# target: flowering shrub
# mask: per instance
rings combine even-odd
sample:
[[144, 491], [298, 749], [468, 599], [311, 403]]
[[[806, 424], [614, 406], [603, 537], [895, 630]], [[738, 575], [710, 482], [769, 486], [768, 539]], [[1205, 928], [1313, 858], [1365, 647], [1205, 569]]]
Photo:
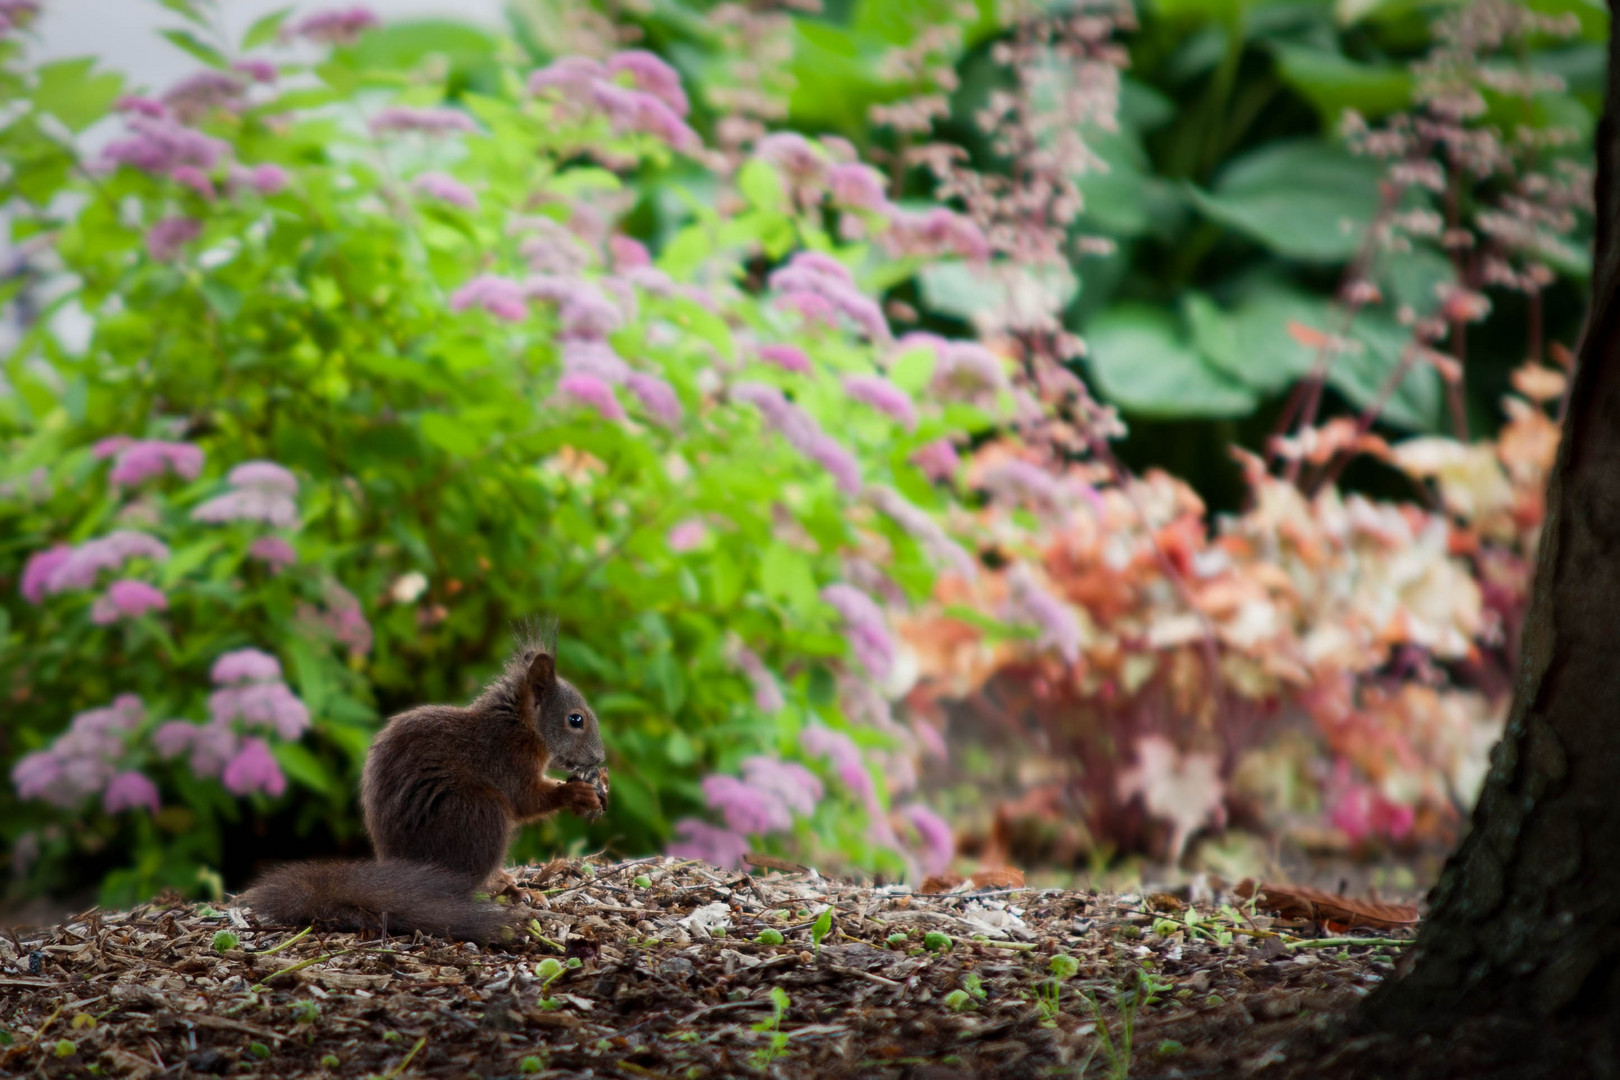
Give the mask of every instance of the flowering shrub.
[[[5, 736], [19, 806], [2, 815], [17, 871], [55, 881], [74, 852], [133, 837], [135, 870], [108, 879], [118, 893], [193, 883], [196, 863], [216, 865], [225, 824], [285, 798], [354, 830], [351, 790], [368, 735], [387, 712], [423, 701], [466, 699], [508, 646], [512, 621], [539, 612], [560, 618], [560, 665], [590, 696], [609, 734], [616, 802], [602, 838], [636, 851], [666, 842], [732, 864], [748, 844], [806, 842], [891, 871], [944, 858], [937, 819], [907, 804], [916, 737], [887, 712], [897, 673], [884, 602], [927, 596], [941, 559], [971, 567], [935, 519], [947, 500], [912, 459], [932, 445], [986, 431], [1012, 407], [997, 360], [979, 380], [936, 378], [933, 350], [895, 339], [872, 286], [940, 254], [984, 253], [971, 221], [941, 206], [909, 233], [910, 212], [831, 183], [845, 150], [794, 136], [788, 159], [764, 142], [726, 180], [734, 213], [699, 208], [669, 220], [647, 247], [619, 219], [703, 149], [674, 71], [645, 51], [504, 71], [501, 92], [447, 105], [432, 75], [368, 69], [354, 47], [369, 21], [354, 13], [258, 23], [236, 56], [186, 37], [211, 68], [158, 96], [128, 93], [111, 74], [63, 90], [1, 42], [27, 110], [6, 131], [6, 159], [55, 163], [18, 176], [13, 199], [64, 311], [88, 323], [88, 340], [75, 343], [62, 316], [33, 322], [7, 361], [4, 398], [7, 633], [3, 685], [24, 720]], [[110, 112], [121, 129], [94, 152], [55, 137], [60, 125], [80, 131]], [[896, 248], [834, 241], [832, 224], [851, 214]]]

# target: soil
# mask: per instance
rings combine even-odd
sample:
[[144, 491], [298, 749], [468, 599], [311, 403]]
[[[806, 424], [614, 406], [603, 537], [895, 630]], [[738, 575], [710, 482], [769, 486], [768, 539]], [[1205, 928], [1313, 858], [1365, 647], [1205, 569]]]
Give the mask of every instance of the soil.
[[0, 939], [0, 1076], [361, 1076], [844, 1077], [1217, 1076], [1300, 1071], [1299, 1045], [1327, 1046], [1337, 1017], [1393, 970], [1409, 931], [1323, 938], [1316, 927], [1265, 916], [1236, 897], [1199, 889], [1145, 895], [963, 885], [944, 895], [836, 881], [813, 872], [725, 872], [696, 863], [654, 858], [618, 863], [568, 859], [518, 870], [514, 914], [532, 917], [512, 941], [484, 948], [419, 935], [411, 940], [259, 926], [249, 910], [162, 898], [126, 912], [89, 911], [56, 926]]

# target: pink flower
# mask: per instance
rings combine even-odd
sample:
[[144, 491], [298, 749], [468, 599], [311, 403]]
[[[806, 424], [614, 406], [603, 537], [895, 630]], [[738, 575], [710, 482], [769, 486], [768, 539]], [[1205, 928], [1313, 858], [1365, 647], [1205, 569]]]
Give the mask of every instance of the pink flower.
[[666, 537], [666, 544], [669, 550], [676, 553], [683, 553], [694, 549], [702, 543], [707, 535], [706, 527], [700, 519], [694, 518], [682, 522], [671, 528]]
[[274, 536], [257, 538], [248, 549], [249, 556], [263, 562], [274, 571], [294, 564], [298, 561], [295, 549], [284, 539]]
[[130, 137], [109, 143], [102, 153], [103, 160], [113, 165], [127, 165], [156, 176], [168, 176], [180, 165], [194, 165], [206, 171], [211, 170], [229, 152], [229, 144], [187, 127], [168, 117], [136, 114], [128, 122], [133, 133]]
[[798, 204], [808, 206], [819, 200], [828, 178], [828, 164], [825, 154], [801, 135], [790, 131], [781, 131], [768, 134], [756, 143], [753, 153], [755, 157], [772, 165], [781, 176]]
[[195, 735], [199, 729], [197, 725], [185, 721], [173, 720], [163, 724], [154, 731], [151, 738], [153, 747], [162, 759], [169, 759], [177, 756], [191, 747]]
[[461, 311], [472, 306], [478, 306], [493, 315], [507, 321], [518, 322], [527, 318], [528, 310], [523, 287], [512, 280], [491, 275], [480, 275], [453, 293], [450, 299], [451, 311]]
[[1397, 841], [1403, 839], [1411, 830], [1415, 820], [1415, 813], [1412, 807], [1393, 802], [1371, 785], [1351, 781], [1351, 766], [1348, 760], [1339, 758], [1326, 788], [1326, 795], [1331, 805], [1328, 813], [1329, 821], [1357, 844], [1371, 837], [1385, 837]]
[[608, 59], [604, 68], [608, 74], [629, 73], [636, 89], [652, 95], [679, 116], [687, 116], [689, 104], [678, 73], [655, 54], [642, 50], [620, 51]]
[[157, 813], [160, 807], [160, 796], [156, 785], [143, 774], [137, 771], [127, 771], [114, 776], [108, 783], [103, 795], [103, 808], [109, 814], [116, 814], [131, 809], [143, 807], [153, 814]]
[[926, 476], [935, 481], [940, 481], [952, 478], [960, 465], [960, 459], [953, 445], [946, 439], [938, 439], [922, 446], [913, 453], [909, 460], [918, 466]]
[[277, 680], [269, 682], [251, 682], [216, 690], [209, 697], [209, 707], [214, 723], [225, 726], [236, 719], [249, 726], [271, 730], [284, 739], [295, 739], [310, 726], [309, 711], [285, 683]]
[[183, 186], [190, 189], [209, 202], [216, 198], [216, 193], [211, 180], [201, 169], [191, 165], [182, 165], [176, 167], [171, 174], [171, 179]]
[[199, 725], [176, 720], [165, 723], [153, 734], [153, 747], [162, 758], [170, 759], [190, 750], [189, 767], [198, 778], [218, 778], [226, 767], [238, 754], [242, 744], [241, 738], [230, 726], [218, 724]]
[[858, 463], [837, 441], [823, 431], [814, 419], [797, 406], [787, 401], [781, 390], [769, 385], [750, 382], [738, 382], [731, 389], [732, 398], [754, 405], [764, 417], [766, 422], [802, 453], [827, 469], [841, 488], [852, 495], [860, 490], [861, 482]]
[[[880, 307], [874, 300], [858, 292], [847, 268], [833, 257], [817, 252], [799, 252], [785, 265], [772, 272], [768, 279], [769, 287], [787, 297], [816, 296], [848, 319], [873, 341], [889, 341], [891, 334]], [[796, 301], [802, 311], [806, 311], [802, 299]]]
[[780, 711], [785, 704], [779, 685], [775, 678], [758, 655], [735, 638], [730, 645], [729, 651], [735, 663], [746, 675], [752, 686], [755, 706], [762, 712], [772, 714]]
[[288, 469], [273, 461], [257, 460], [236, 465], [227, 476], [227, 482], [234, 487], [260, 490], [292, 497], [296, 495], [298, 488], [298, 480]]
[[168, 606], [167, 598], [161, 591], [146, 583], [137, 580], [123, 579], [112, 583], [104, 594], [96, 600], [91, 609], [91, 620], [98, 625], [109, 625], [126, 618], [136, 618], [155, 610], [166, 610]]
[[846, 583], [836, 583], [821, 590], [821, 598], [838, 611], [843, 620], [846, 637], [856, 659], [880, 682], [888, 677], [895, 658], [895, 646], [882, 611], [865, 593]]
[[29, 754], [20, 759], [13, 768], [11, 778], [18, 797], [24, 800], [44, 800], [59, 806], [70, 807], [83, 798], [83, 793], [69, 791], [63, 788], [67, 773], [66, 762], [55, 752], [48, 750]]
[[286, 496], [261, 489], [236, 489], [207, 500], [193, 509], [190, 516], [195, 522], [222, 523], [236, 521], [260, 521], [277, 528], [290, 528], [297, 524], [298, 514], [296, 504]]
[[813, 369], [812, 362], [806, 353], [796, 346], [785, 344], [765, 344], [758, 346], [756, 351], [761, 359], [786, 371], [798, 373], [810, 373]]
[[562, 342], [562, 365], [564, 373], [590, 376], [610, 385], [619, 385], [627, 380], [631, 372], [629, 365], [604, 341], [588, 339], [570, 338]]
[[74, 552], [72, 545], [58, 544], [50, 548], [36, 552], [29, 557], [22, 572], [19, 591], [28, 602], [36, 605], [41, 603], [47, 590], [47, 583], [58, 568], [62, 566]]
[[727, 829], [715, 826], [694, 818], [687, 818], [676, 822], [674, 827], [677, 837], [667, 850], [669, 855], [680, 858], [698, 859], [724, 869], [738, 868], [750, 847], [747, 838]]
[[833, 201], [842, 206], [853, 209], [879, 212], [888, 210], [890, 206], [886, 193], [886, 184], [882, 174], [873, 167], [857, 162], [849, 162], [832, 166], [828, 173], [827, 180]]
[[161, 119], [169, 116], [169, 110], [161, 102], [148, 97], [137, 95], [124, 95], [115, 102], [114, 109], [122, 113], [129, 113], [154, 119]]
[[166, 561], [169, 555], [168, 547], [151, 536], [131, 530], [118, 530], [105, 537], [88, 541], [71, 550], [67, 557], [59, 559], [49, 574], [44, 576], [43, 593], [49, 594], [92, 588], [100, 571], [118, 569], [132, 559], [145, 558], [157, 562]]
[[273, 682], [282, 680], [282, 669], [276, 657], [257, 649], [247, 648], [223, 653], [217, 658], [211, 670], [211, 680], [219, 685], [254, 682]]
[[240, 60], [233, 64], [233, 70], [243, 73], [256, 82], [266, 84], [275, 82], [278, 76], [278, 70], [274, 64], [266, 60], [249, 58]]
[[1020, 459], [1009, 459], [985, 468], [979, 479], [979, 484], [998, 500], [1013, 506], [1025, 505], [1045, 512], [1052, 512], [1062, 508], [1067, 501], [1065, 488], [1058, 478], [1036, 465]]
[[844, 377], [843, 384], [845, 391], [853, 398], [876, 409], [910, 429], [916, 426], [916, 412], [910, 397], [904, 391], [882, 376], [857, 374]]
[[596, 411], [607, 420], [621, 420], [625, 418], [624, 410], [614, 395], [610, 385], [591, 375], [577, 373], [564, 375], [557, 384], [559, 391]]
[[701, 146], [701, 140], [674, 109], [653, 94], [627, 89], [605, 81], [595, 83], [590, 90], [590, 102], [606, 114], [615, 132], [622, 134], [635, 133], [647, 134], [682, 152], [693, 152]]
[[999, 395], [1012, 389], [1002, 359], [985, 347], [973, 341], [941, 341], [936, 351], [937, 362], [930, 389], [941, 400], [960, 401], [986, 408], [994, 407]]
[[354, 43], [363, 31], [379, 24], [379, 19], [371, 10], [363, 6], [357, 5], [344, 9], [336, 9], [313, 13], [283, 29], [282, 36], [288, 38], [300, 37], [313, 42], [328, 44], [345, 45]]
[[1072, 665], [1078, 662], [1083, 642], [1083, 627], [1073, 608], [1041, 587], [1026, 566], [1017, 565], [1008, 574], [1009, 593], [1007, 602], [1008, 616], [1012, 621], [1033, 625], [1039, 632], [1038, 645], [1052, 649], [1067, 663]]
[[172, 261], [180, 255], [185, 245], [196, 239], [202, 232], [202, 222], [190, 218], [170, 217], [155, 223], [147, 232], [145, 239], [147, 251], [152, 259], [162, 262]]
[[950, 826], [934, 812], [919, 804], [911, 804], [902, 811], [903, 816], [917, 832], [923, 847], [922, 871], [926, 876], [943, 872], [950, 863], [955, 854], [955, 840]]
[[800, 731], [799, 747], [805, 754], [830, 760], [841, 782], [864, 801], [870, 803], [875, 797], [874, 785], [857, 746], [847, 734], [816, 724], [811, 724]]
[[720, 813], [729, 828], [740, 834], [767, 833], [791, 827], [792, 819], [787, 806], [771, 792], [761, 790], [738, 778], [722, 774], [714, 774], [705, 778], [702, 783], [705, 800], [710, 809]]
[[878, 486], [866, 489], [867, 498], [917, 541], [935, 562], [948, 568], [963, 578], [970, 580], [976, 578], [976, 563], [961, 546], [948, 536], [935, 519], [905, 499], [891, 488]]
[[[184, 479], [195, 479], [201, 472], [205, 456], [201, 449], [189, 443], [158, 440], [126, 441], [114, 451], [114, 465], [109, 474], [109, 481], [116, 485], [134, 485], [168, 471]], [[97, 444], [97, 452], [100, 457], [101, 444]]]
[[238, 113], [244, 106], [245, 83], [238, 75], [214, 70], [205, 70], [183, 79], [164, 93], [162, 101], [182, 121], [198, 119], [217, 109]]
[[250, 168], [238, 165], [231, 166], [230, 183], [232, 190], [244, 187], [250, 187], [260, 195], [266, 197], [273, 196], [285, 188], [289, 180], [287, 172], [279, 166], [273, 164], [265, 163]]
[[663, 427], [674, 427], [682, 418], [683, 410], [680, 402], [672, 387], [664, 380], [653, 375], [635, 371], [627, 377], [626, 386], [637, 398], [648, 415]]
[[583, 98], [588, 95], [593, 86], [607, 77], [606, 68], [597, 60], [581, 56], [565, 56], [544, 67], [532, 72], [526, 83], [529, 93], [537, 96], [548, 90], [554, 90], [563, 100]]
[[471, 116], [458, 110], [447, 108], [417, 108], [402, 106], [395, 106], [382, 110], [371, 119], [370, 128], [374, 134], [405, 132], [415, 132], [434, 136], [456, 133], [477, 131], [477, 125]]
[[767, 756], [751, 756], [741, 762], [744, 780], [755, 789], [770, 794], [789, 811], [802, 815], [811, 815], [824, 792], [819, 780], [801, 765], [782, 761]]
[[970, 219], [943, 207], [936, 207], [924, 212], [896, 211], [891, 216], [889, 229], [884, 236], [887, 246], [897, 255], [932, 256], [951, 253], [972, 260], [986, 260], [991, 254], [989, 242], [980, 228]]
[[418, 176], [413, 183], [416, 190], [437, 200], [469, 210], [476, 210], [478, 206], [477, 198], [471, 189], [454, 178], [442, 172], [429, 172]]
[[121, 435], [106, 438], [98, 441], [93, 445], [92, 452], [97, 459], [105, 459], [116, 455], [135, 441], [131, 437]]
[[286, 780], [267, 745], [261, 739], [251, 738], [245, 740], [240, 751], [225, 767], [222, 778], [224, 785], [233, 795], [244, 796], [260, 791], [277, 798], [286, 790]]
[[621, 272], [638, 267], [646, 267], [651, 265], [651, 257], [646, 247], [639, 241], [616, 233], [607, 240], [615, 269]]

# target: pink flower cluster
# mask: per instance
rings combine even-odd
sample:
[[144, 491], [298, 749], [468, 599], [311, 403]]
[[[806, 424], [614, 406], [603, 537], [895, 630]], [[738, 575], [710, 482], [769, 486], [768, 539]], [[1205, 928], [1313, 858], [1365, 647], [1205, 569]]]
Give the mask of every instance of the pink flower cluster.
[[149, 228], [145, 236], [146, 249], [152, 259], [159, 262], [170, 262], [179, 257], [185, 246], [202, 234], [202, 223], [196, 219], [183, 217], [169, 217], [158, 221]]
[[741, 640], [733, 637], [728, 650], [734, 663], [747, 677], [752, 687], [755, 706], [762, 712], [772, 714], [780, 711], [785, 704], [780, 687], [776, 679], [758, 655], [744, 645]]
[[730, 830], [742, 834], [760, 834], [791, 829], [794, 815], [811, 815], [823, 793], [820, 781], [803, 766], [764, 756], [752, 756], [742, 762], [743, 778], [719, 774], [708, 776], [702, 784], [708, 807], [721, 814]]
[[560, 113], [570, 118], [581, 118], [591, 111], [605, 115], [617, 134], [647, 134], [681, 152], [692, 153], [701, 147], [701, 139], [684, 121], [690, 107], [677, 73], [654, 54], [638, 50], [621, 52], [602, 62], [579, 56], [565, 57], [533, 73], [528, 80], [529, 93], [549, 98]]
[[922, 212], [896, 210], [890, 219], [890, 226], [883, 236], [884, 244], [897, 256], [934, 257], [944, 254], [953, 254], [966, 259], [979, 260], [988, 259], [991, 253], [990, 243], [981, 229], [970, 218], [943, 207], [934, 207]]
[[39, 799], [63, 809], [73, 809], [92, 796], [101, 792], [103, 808], [110, 814], [141, 806], [155, 813], [159, 807], [158, 788], [140, 772], [119, 768], [128, 752], [129, 739], [145, 720], [145, 707], [137, 696], [125, 693], [108, 706], [75, 715], [68, 730], [54, 740], [49, 748], [26, 755], [13, 767], [12, 780], [20, 799]]
[[206, 116], [217, 109], [233, 113], [240, 112], [245, 104], [247, 80], [240, 74], [209, 69], [198, 72], [179, 81], [163, 94], [161, 101], [181, 121], [192, 121]]
[[295, 564], [298, 560], [296, 551], [287, 540], [279, 537], [270, 536], [257, 538], [250, 546], [248, 552], [248, 556], [266, 564], [273, 573], [285, 567]]
[[931, 479], [937, 481], [946, 481], [954, 476], [961, 464], [960, 457], [950, 441], [942, 438], [923, 445], [912, 454], [909, 460]]
[[321, 607], [302, 602], [297, 609], [297, 617], [305, 632], [311, 637], [329, 640], [348, 647], [353, 653], [361, 655], [369, 652], [373, 643], [374, 635], [357, 598], [335, 581], [329, 579], [324, 588], [324, 601]]
[[890, 487], [874, 486], [866, 489], [866, 497], [919, 543], [935, 562], [968, 580], [973, 580], [977, 574], [977, 565], [972, 556], [949, 536], [933, 517], [911, 503]]
[[884, 377], [870, 374], [863, 375], [857, 374], [846, 376], [843, 381], [844, 389], [851, 397], [879, 411], [910, 430], [915, 428], [917, 419], [914, 403], [906, 392]]
[[951, 340], [930, 333], [919, 332], [908, 334], [897, 343], [899, 349], [926, 348], [934, 353], [936, 364], [930, 387], [931, 393], [941, 400], [963, 402], [988, 409], [995, 406], [1000, 395], [1011, 392], [1012, 388], [1003, 360], [978, 342], [967, 340]]
[[673, 857], [696, 859], [724, 869], [734, 869], [741, 865], [750, 845], [746, 837], [726, 828], [713, 825], [696, 818], [684, 818], [674, 824], [676, 837], [666, 850]]
[[700, 518], [690, 518], [673, 526], [666, 535], [666, 543], [670, 551], [676, 553], [683, 553], [694, 549], [701, 545], [708, 535], [708, 530]]
[[25, 565], [20, 582], [20, 593], [31, 603], [38, 604], [47, 595], [92, 588], [102, 570], [118, 570], [130, 561], [143, 558], [155, 562], [167, 561], [170, 551], [162, 542], [147, 534], [132, 530], [118, 530], [104, 537], [90, 540], [78, 546], [60, 545], [34, 553]]
[[283, 28], [282, 35], [284, 39], [299, 38], [319, 43], [345, 45], [354, 43], [363, 31], [379, 24], [378, 17], [369, 9], [363, 6], [357, 5], [346, 8], [315, 12]]
[[210, 675], [218, 688], [209, 697], [210, 722], [201, 725], [178, 720], [163, 724], [153, 735], [153, 746], [166, 760], [188, 754], [190, 769], [199, 777], [220, 779], [228, 791], [241, 797], [258, 791], [277, 797], [286, 789], [286, 780], [263, 738], [243, 734], [243, 729], [271, 732], [283, 739], [295, 739], [310, 726], [308, 710], [283, 681], [280, 663], [271, 655], [252, 648], [225, 653], [216, 659]]
[[1006, 615], [1011, 621], [1032, 625], [1039, 631], [1039, 646], [1053, 650], [1067, 663], [1072, 665], [1078, 662], [1083, 641], [1083, 629], [1078, 615], [1072, 607], [1047, 591], [1039, 584], [1027, 567], [1020, 565], [1009, 571], [1007, 578], [1009, 589]]
[[835, 327], [838, 315], [842, 315], [872, 341], [888, 341], [892, 335], [878, 303], [857, 290], [848, 269], [832, 256], [819, 252], [798, 252], [785, 265], [774, 270], [768, 278], [768, 286], [779, 294], [778, 304], [796, 311], [807, 321]]
[[466, 113], [452, 108], [393, 106], [381, 110], [371, 118], [369, 125], [373, 134], [402, 133], [418, 133], [430, 136], [439, 136], [477, 131], [477, 123]]
[[881, 681], [889, 676], [895, 657], [895, 644], [881, 608], [865, 593], [846, 583], [837, 583], [822, 589], [821, 598], [838, 611], [843, 620], [846, 636], [855, 657], [874, 678]]
[[478, 203], [477, 197], [471, 189], [450, 175], [440, 172], [427, 172], [416, 177], [412, 184], [417, 191], [433, 199], [471, 211], [477, 209]]
[[767, 384], [740, 381], [732, 386], [731, 395], [734, 399], [753, 405], [773, 428], [801, 453], [818, 463], [829, 472], [842, 490], [849, 494], [858, 493], [861, 487], [860, 469], [855, 457], [829, 435], [802, 409], [788, 401], [781, 390]]
[[135, 485], [168, 472], [187, 480], [196, 479], [201, 473], [204, 461], [204, 451], [189, 443], [158, 440], [135, 440], [119, 436], [101, 440], [94, 445], [93, 452], [97, 458], [112, 458], [113, 466], [109, 473], [109, 481], [115, 485]]
[[102, 160], [111, 166], [126, 165], [155, 176], [171, 177], [176, 169], [187, 166], [209, 172], [230, 153], [229, 144], [188, 127], [169, 117], [165, 106], [149, 99], [127, 98], [120, 103], [125, 110], [135, 114], [127, 121], [132, 133], [128, 138], [111, 141], [102, 152]]
[[450, 296], [450, 309], [457, 312], [476, 306], [501, 319], [512, 322], [522, 321], [529, 316], [525, 292], [520, 283], [494, 275], [480, 275], [458, 289]]
[[298, 523], [298, 510], [294, 500], [299, 484], [291, 472], [282, 466], [271, 461], [254, 461], [235, 466], [227, 476], [227, 482], [231, 489], [204, 502], [193, 509], [191, 515], [193, 520], [212, 523], [239, 521], [259, 521], [278, 528], [292, 528]]
[[151, 585], [137, 580], [124, 579], [113, 582], [102, 596], [98, 597], [91, 609], [91, 620], [98, 625], [108, 625], [126, 619], [137, 618], [151, 611], [159, 611], [168, 609], [168, 600], [163, 592]]
[[829, 761], [841, 783], [871, 808], [876, 805], [876, 794], [873, 780], [859, 749], [848, 734], [817, 724], [810, 724], [799, 733], [799, 749], [808, 756]]
[[905, 807], [901, 814], [917, 833], [921, 842], [923, 857], [921, 868], [923, 875], [933, 875], [943, 872], [949, 865], [955, 854], [956, 847], [954, 835], [948, 823], [928, 808], [919, 804], [913, 804]]
[[787, 372], [807, 374], [813, 370], [813, 365], [808, 355], [799, 347], [787, 344], [764, 344], [757, 347], [756, 352], [761, 359]]

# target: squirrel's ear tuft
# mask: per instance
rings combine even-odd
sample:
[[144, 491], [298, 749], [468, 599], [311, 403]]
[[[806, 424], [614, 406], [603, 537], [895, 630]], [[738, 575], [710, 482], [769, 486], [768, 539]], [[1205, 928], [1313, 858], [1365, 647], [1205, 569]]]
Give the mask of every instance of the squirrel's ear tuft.
[[527, 671], [527, 684], [536, 702], [542, 700], [555, 688], [557, 680], [554, 656], [548, 651], [539, 651], [530, 662]]

